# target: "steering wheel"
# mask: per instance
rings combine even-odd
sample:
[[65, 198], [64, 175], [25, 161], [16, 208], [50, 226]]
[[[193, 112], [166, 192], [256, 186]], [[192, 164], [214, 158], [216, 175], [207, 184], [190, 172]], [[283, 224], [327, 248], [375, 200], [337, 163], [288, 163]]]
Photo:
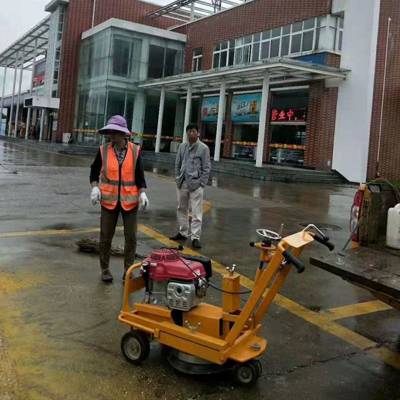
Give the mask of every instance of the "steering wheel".
[[256, 232], [257, 234], [265, 239], [271, 240], [274, 241], [278, 241], [282, 239], [281, 235], [273, 231], [266, 229], [257, 229]]

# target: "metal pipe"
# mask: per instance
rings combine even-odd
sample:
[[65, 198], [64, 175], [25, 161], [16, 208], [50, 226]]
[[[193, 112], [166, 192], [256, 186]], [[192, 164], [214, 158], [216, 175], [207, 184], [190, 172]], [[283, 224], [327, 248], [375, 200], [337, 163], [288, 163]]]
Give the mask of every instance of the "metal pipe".
[[5, 67], [4, 69], [4, 73], [2, 85], [2, 93], [0, 111], [0, 131], [1, 133], [3, 117], [4, 102], [5, 90], [6, 76], [8, 68], [9, 67]]
[[19, 83], [17, 100], [16, 109], [14, 132], [14, 137], [17, 137], [18, 128], [19, 116], [20, 105], [21, 97], [21, 92], [23, 76], [23, 61], [21, 64], [20, 70]]
[[190, 83], [187, 88], [186, 102], [185, 111], [183, 134], [182, 140], [184, 143], [187, 142], [186, 132], [186, 128], [189, 124], [191, 116], [191, 110], [192, 90], [192, 86]]
[[268, 105], [269, 89], [269, 75], [270, 74], [266, 73], [263, 80], [262, 95], [260, 110], [260, 117], [259, 124], [258, 137], [256, 157], [256, 167], [262, 167], [264, 151], [265, 132], [266, 126], [267, 109]]
[[222, 81], [221, 83], [219, 97], [219, 102], [218, 113], [217, 124], [215, 144], [214, 157], [214, 161], [220, 161], [220, 154], [222, 134], [223, 124], [225, 114], [226, 96], [226, 82]]
[[[33, 62], [32, 67], [32, 75], [30, 85], [30, 93], [32, 96], [33, 92], [33, 75], [35, 72], [36, 63], [37, 59], [37, 55], [38, 49], [37, 50], [38, 41], [36, 38], [35, 42], [35, 46]], [[26, 124], [25, 139], [26, 140], [28, 139], [31, 120], [31, 118], [32, 108], [30, 107], [28, 108]]]
[[157, 130], [156, 139], [155, 152], [158, 153], [160, 152], [161, 135], [162, 131], [163, 117], [164, 112], [165, 96], [165, 87], [161, 87], [160, 97], [159, 110], [158, 117]]
[[388, 60], [388, 53], [390, 33], [391, 23], [391, 16], [388, 19], [387, 25], [386, 46], [385, 53], [384, 70], [383, 81], [381, 105], [380, 114], [380, 118], [378, 136], [377, 154], [376, 163], [376, 176], [379, 177], [381, 172], [379, 171], [380, 165], [381, 141], [383, 125], [383, 112], [386, 93], [387, 66]]
[[15, 95], [15, 91], [17, 76], [17, 69], [19, 58], [19, 53], [16, 53], [15, 59], [14, 72], [13, 90], [12, 93], [12, 100], [10, 110], [10, 114], [8, 131], [8, 135], [11, 136], [12, 134], [12, 125], [13, 115], [14, 109], [13, 111], [14, 105]]

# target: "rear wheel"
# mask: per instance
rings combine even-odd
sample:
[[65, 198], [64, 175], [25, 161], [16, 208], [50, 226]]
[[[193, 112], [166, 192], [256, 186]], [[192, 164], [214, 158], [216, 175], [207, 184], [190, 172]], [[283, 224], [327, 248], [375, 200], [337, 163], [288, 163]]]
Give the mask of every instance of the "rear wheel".
[[139, 364], [143, 361], [149, 356], [150, 348], [149, 340], [147, 336], [143, 332], [136, 330], [132, 330], [124, 335], [121, 340], [121, 349], [122, 353], [127, 361], [134, 364]]
[[253, 360], [246, 363], [236, 365], [233, 371], [235, 380], [239, 384], [245, 386], [249, 386], [255, 384], [261, 374], [262, 370], [261, 363], [257, 360]]

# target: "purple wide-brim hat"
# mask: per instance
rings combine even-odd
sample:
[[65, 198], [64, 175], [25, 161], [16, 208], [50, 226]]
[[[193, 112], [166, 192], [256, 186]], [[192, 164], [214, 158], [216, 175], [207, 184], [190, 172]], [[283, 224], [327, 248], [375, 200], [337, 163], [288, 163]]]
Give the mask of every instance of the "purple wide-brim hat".
[[116, 116], [113, 116], [108, 120], [107, 125], [102, 128], [98, 131], [101, 134], [105, 134], [122, 133], [126, 136], [130, 136], [131, 134], [130, 130], [128, 129], [126, 119], [122, 116], [118, 115], [114, 115]]

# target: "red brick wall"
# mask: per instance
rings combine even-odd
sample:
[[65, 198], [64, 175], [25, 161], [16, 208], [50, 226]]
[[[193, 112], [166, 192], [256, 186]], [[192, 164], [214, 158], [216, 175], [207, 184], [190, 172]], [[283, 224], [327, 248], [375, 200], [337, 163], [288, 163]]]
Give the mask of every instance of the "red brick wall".
[[[57, 140], [60, 141], [64, 132], [71, 132], [73, 128], [78, 75], [79, 73], [79, 57], [81, 38], [81, 33], [91, 28], [92, 12], [93, 0], [70, 0], [68, 7], [63, 40], [61, 60], [60, 97], [59, 125], [57, 135]], [[145, 14], [159, 7], [158, 6], [136, 0], [97, 0], [95, 20], [95, 25], [105, 21], [113, 17], [139, 23], [144, 23], [158, 27], [165, 28], [172, 25], [176, 25], [176, 21], [164, 18], [150, 19], [146, 18]]]
[[296, 21], [300, 21], [312, 17], [329, 14], [331, 11], [331, 0], [257, 0], [252, 2], [203, 20], [187, 25], [187, 31], [188, 39], [186, 51], [186, 71], [190, 72], [191, 66], [192, 52], [194, 48], [203, 47], [203, 69], [209, 69], [212, 65], [212, 54], [214, 45], [222, 41], [239, 37], [249, 34], [285, 25]]
[[316, 82], [310, 84], [307, 133], [307, 140], [305, 154], [305, 166], [311, 166], [321, 170], [331, 170], [335, 125], [338, 88], [324, 88], [324, 82]]
[[[376, 69], [375, 84], [373, 102], [373, 109], [371, 119], [371, 132], [369, 150], [368, 172], [367, 173], [369, 179], [376, 177], [378, 172], [384, 178], [396, 180], [400, 180], [400, 8], [398, 0], [382, 0], [381, 5], [380, 24], [378, 36]], [[385, 62], [388, 17], [392, 18], [390, 31], [388, 51], [387, 74], [385, 87], [386, 91], [383, 110], [382, 107], [382, 98]], [[381, 112], [383, 111], [383, 120], [380, 149], [379, 166], [377, 169], [377, 160]]]

